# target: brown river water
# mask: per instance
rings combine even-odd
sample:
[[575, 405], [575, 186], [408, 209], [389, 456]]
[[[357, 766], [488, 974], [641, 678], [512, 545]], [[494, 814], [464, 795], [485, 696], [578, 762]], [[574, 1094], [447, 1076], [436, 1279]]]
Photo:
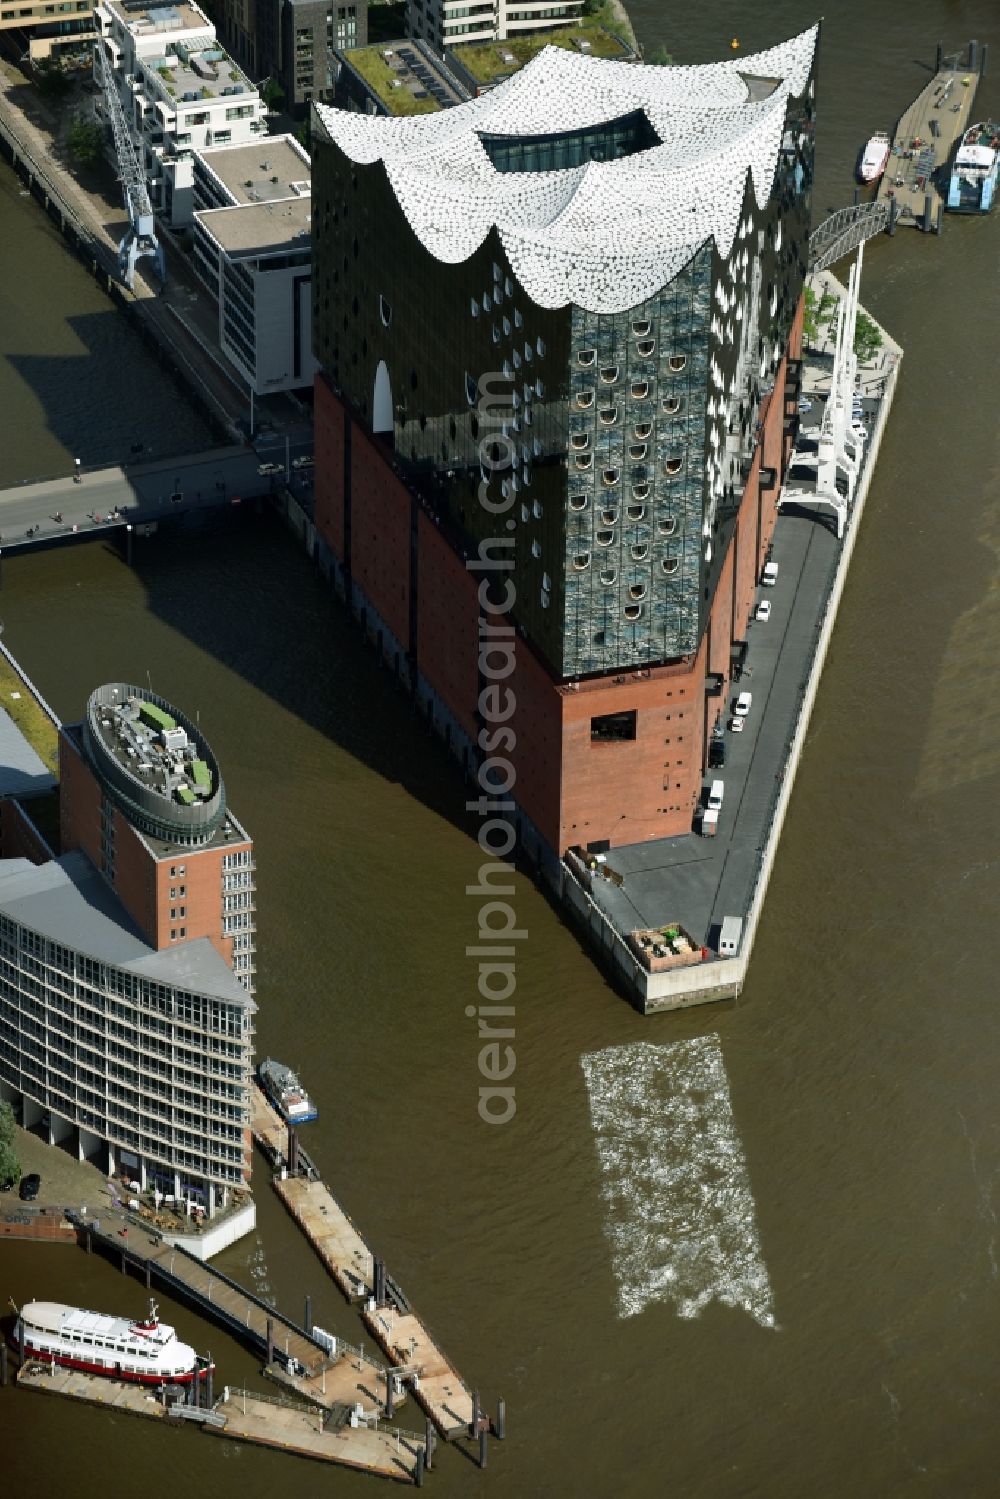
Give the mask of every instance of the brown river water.
[[[462, 811], [466, 789], [283, 530], [258, 516], [136, 545], [134, 569], [102, 543], [2, 563], [3, 637], [62, 717], [79, 716], [90, 688], [111, 677], [145, 681], [201, 718], [258, 852], [259, 1047], [299, 1064], [322, 1112], [309, 1140], [331, 1184], [489, 1408], [506, 1396], [509, 1435], [484, 1472], [447, 1450], [426, 1486], [441, 1495], [988, 1496], [998, 1492], [1000, 1043], [996, 958], [1000, 744], [1000, 440], [993, 394], [1000, 323], [1000, 212], [988, 220], [947, 219], [939, 240], [905, 229], [867, 247], [862, 298], [905, 347], [906, 357], [746, 985], [738, 1003], [641, 1020], [613, 991], [531, 882], [517, 880], [516, 1118], [501, 1128], [479, 1121], [474, 1003], [477, 846]], [[7, 174], [3, 180], [3, 255], [21, 269], [3, 278], [2, 475], [9, 480], [60, 468], [96, 420], [94, 452], [169, 430], [172, 446], [198, 446], [204, 434]], [[0, 1393], [0, 1472], [13, 1490], [255, 1499], [281, 1492], [362, 1494], [375, 1479], [10, 1391]], [[834, 1], [823, 30], [815, 220], [849, 200], [856, 150], [873, 129], [889, 127], [924, 82], [936, 41], [990, 40], [994, 51], [976, 117], [1000, 108], [1000, 18], [992, 0]], [[363, 1333], [260, 1175], [258, 1234], [222, 1256], [229, 1274], [262, 1282], [296, 1316], [309, 1289], [318, 1323], [355, 1340]], [[668, 7], [635, 0], [639, 38], [693, 62], [771, 44], [813, 19], [800, 5]], [[73, 1249], [5, 1245], [0, 1251], [1, 1299], [46, 1296], [109, 1309], [142, 1305], [142, 1287]], [[220, 1381], [259, 1383], [249, 1354], [163, 1298], [173, 1321], [220, 1364]]]

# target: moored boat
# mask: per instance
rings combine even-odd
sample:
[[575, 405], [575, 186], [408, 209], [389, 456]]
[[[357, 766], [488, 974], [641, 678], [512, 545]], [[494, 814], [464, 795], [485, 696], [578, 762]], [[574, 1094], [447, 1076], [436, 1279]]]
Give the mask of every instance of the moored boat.
[[257, 1076], [262, 1088], [276, 1109], [289, 1124], [296, 1125], [313, 1121], [318, 1117], [318, 1111], [293, 1070], [275, 1059], [267, 1058], [258, 1065]]
[[159, 1322], [156, 1301], [150, 1300], [147, 1318], [136, 1321], [49, 1301], [33, 1301], [22, 1306], [13, 1332], [17, 1344], [23, 1335], [25, 1357], [127, 1382], [158, 1386], [169, 1383], [186, 1384], [207, 1378], [209, 1364], [199, 1361], [194, 1349], [177, 1339], [174, 1327]]
[[982, 121], [967, 129], [957, 150], [952, 169], [945, 206], [950, 212], [987, 213], [994, 207], [1000, 170], [1000, 121]]
[[891, 138], [886, 132], [875, 132], [868, 141], [861, 156], [858, 168], [858, 176], [862, 182], [869, 183], [879, 178], [884, 171], [889, 158], [891, 146]]

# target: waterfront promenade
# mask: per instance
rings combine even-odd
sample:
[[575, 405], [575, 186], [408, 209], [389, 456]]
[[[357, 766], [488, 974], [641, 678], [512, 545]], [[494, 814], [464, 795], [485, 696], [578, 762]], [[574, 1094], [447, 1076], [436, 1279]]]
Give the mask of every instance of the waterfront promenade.
[[[566, 860], [562, 899], [617, 968], [634, 1003], [647, 1012], [736, 996], [744, 979], [813, 702], [897, 378], [902, 349], [885, 333], [883, 349], [862, 372], [863, 407], [870, 431], [845, 539], [838, 543], [832, 514], [797, 503], [779, 512], [771, 553], [779, 569], [777, 585], [758, 594], [771, 600], [771, 619], [750, 622], [743, 675], [728, 685], [729, 700], [745, 689], [753, 695], [752, 708], [742, 734], [726, 733], [726, 768], [707, 772], [705, 780], [723, 779], [726, 793], [716, 837], [692, 834], [611, 849], [598, 872], [588, 873], [576, 860]], [[625, 943], [629, 932], [679, 923], [700, 944], [717, 954], [722, 923], [727, 915], [741, 918], [744, 928], [738, 955], [653, 974], [644, 968]], [[832, 366], [825, 329], [815, 352], [804, 359], [803, 395], [812, 405], [803, 415], [798, 447], [808, 449], [821, 419]], [[817, 290], [843, 296], [843, 287], [829, 271], [818, 277]], [[788, 484], [795, 485], [793, 456]]]

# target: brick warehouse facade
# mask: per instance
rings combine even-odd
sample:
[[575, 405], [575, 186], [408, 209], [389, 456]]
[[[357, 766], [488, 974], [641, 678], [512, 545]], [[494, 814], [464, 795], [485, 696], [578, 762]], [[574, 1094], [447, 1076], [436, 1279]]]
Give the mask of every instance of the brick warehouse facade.
[[[731, 244], [686, 245], [675, 273], [617, 309], [603, 292], [581, 293], [609, 310], [586, 311], [570, 297], [557, 307], [493, 226], [467, 257], [441, 264], [385, 141], [358, 143], [358, 124], [319, 109], [314, 160], [314, 228], [318, 290], [313, 341], [323, 365], [315, 387], [316, 458], [315, 523], [332, 567], [369, 633], [472, 775], [483, 756], [479, 644], [508, 577], [513, 584], [515, 636], [510, 746], [522, 839], [543, 860], [576, 845], [613, 846], [689, 832], [700, 791], [709, 737], [737, 665], [794, 435], [811, 162], [814, 33], [805, 33], [794, 63], [798, 76], [782, 98], [768, 190], [740, 163]], [[524, 139], [545, 161], [491, 162], [496, 175], [544, 176], [551, 144], [588, 165], [598, 150], [620, 159], [652, 149], [649, 137], [624, 114], [607, 125]], [[509, 474], [484, 491], [482, 390], [510, 390], [500, 441], [515, 451]], [[740, 87], [773, 103], [779, 50], [743, 62]], [[477, 565], [503, 530], [514, 531], [510, 570]], [[386, 121], [397, 144], [409, 121]]]

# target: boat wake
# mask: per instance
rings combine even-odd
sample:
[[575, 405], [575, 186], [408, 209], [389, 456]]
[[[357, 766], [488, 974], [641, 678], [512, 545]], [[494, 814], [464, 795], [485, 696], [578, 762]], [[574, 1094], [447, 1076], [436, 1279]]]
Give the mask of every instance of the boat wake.
[[728, 1082], [717, 1035], [668, 1044], [636, 1043], [607, 1049], [581, 1057], [601, 1170], [607, 1232], [618, 1291], [618, 1311], [622, 1318], [636, 1315], [652, 1302], [673, 1301], [679, 1317], [694, 1318], [713, 1300], [748, 1313], [763, 1327], [775, 1327], [772, 1292], [757, 1232], [756, 1213], [743, 1149], [734, 1125]]

